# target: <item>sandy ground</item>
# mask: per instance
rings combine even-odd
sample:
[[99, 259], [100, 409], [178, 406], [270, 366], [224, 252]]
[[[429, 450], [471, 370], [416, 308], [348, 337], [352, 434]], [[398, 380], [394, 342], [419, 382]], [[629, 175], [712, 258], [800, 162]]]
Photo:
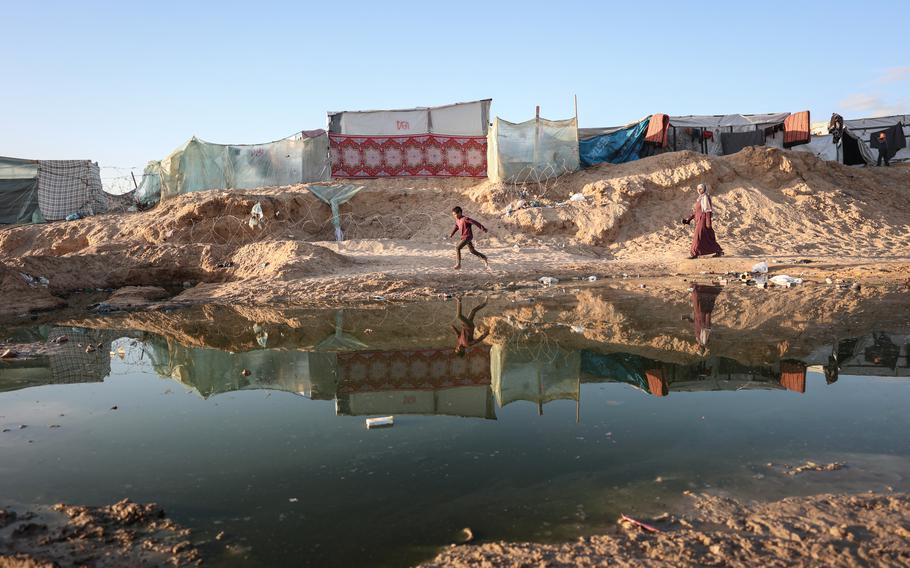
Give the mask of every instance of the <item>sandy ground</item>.
[[58, 504], [48, 508], [35, 508], [31, 510], [0, 509], [0, 568], [48, 568], [86, 566], [105, 567], [136, 566], [196, 566], [201, 564], [199, 553], [189, 540], [190, 532], [167, 518], [163, 510], [154, 504], [140, 504], [124, 500], [106, 507], [89, 507]]
[[665, 515], [656, 519], [638, 519], [657, 532], [652, 532], [633, 523], [620, 520], [617, 530], [611, 533], [557, 545], [500, 542], [450, 547], [421, 567], [440, 567], [618, 566], [625, 567], [654, 566], [727, 566], [731, 567], [819, 565], [845, 567], [910, 565], [910, 496], [903, 494], [878, 495], [869, 493], [852, 496], [832, 495], [787, 499], [769, 503], [743, 503], [732, 499], [708, 495], [692, 495], [692, 513], [679, 517]]
[[[378, 295], [391, 299], [410, 299], [463, 290], [498, 290], [517, 280], [595, 275], [693, 276], [706, 272], [742, 272], [758, 260], [768, 260], [777, 274], [797, 267], [808, 278], [842, 277], [871, 282], [901, 282], [910, 276], [910, 167], [850, 168], [805, 154], [766, 148], [750, 148], [729, 157], [711, 157], [685, 152], [669, 153], [626, 164], [595, 167], [543, 184], [516, 186], [469, 180], [421, 179], [367, 180], [363, 191], [342, 207], [345, 242], [333, 242], [329, 209], [302, 186], [228, 192], [212, 191], [180, 196], [143, 213], [100, 216], [72, 222], [0, 230], [0, 274], [6, 281], [22, 273], [47, 279], [46, 286], [10, 282], [17, 292], [0, 299], [0, 315], [15, 316], [56, 306], [84, 289], [112, 291], [129, 286], [164, 288], [172, 304], [217, 303], [328, 305], [359, 303]], [[679, 222], [693, 205], [696, 183], [707, 182], [714, 195], [718, 236], [729, 256], [718, 259], [686, 260], [691, 230]], [[453, 225], [449, 211], [456, 204], [489, 227], [491, 233], [478, 235], [476, 246], [490, 255], [493, 271], [486, 272], [476, 258], [466, 257], [462, 271], [452, 271], [454, 242], [446, 239]], [[263, 227], [248, 226], [250, 208], [259, 201], [266, 215]], [[583, 202], [566, 201], [575, 192], [586, 196]], [[793, 265], [805, 259], [812, 265]]]

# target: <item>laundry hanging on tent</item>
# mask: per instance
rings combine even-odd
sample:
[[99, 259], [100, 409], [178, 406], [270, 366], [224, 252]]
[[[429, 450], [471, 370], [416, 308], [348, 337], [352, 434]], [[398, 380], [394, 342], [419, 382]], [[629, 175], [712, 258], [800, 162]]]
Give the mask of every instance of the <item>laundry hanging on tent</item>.
[[748, 146], [763, 146], [765, 143], [765, 138], [763, 130], [753, 130], [744, 132], [721, 132], [721, 139], [722, 155], [728, 155], [736, 153]]
[[651, 143], [663, 148], [667, 147], [668, 141], [668, 129], [670, 120], [668, 115], [660, 113], [651, 115], [645, 136], [645, 142]]
[[631, 126], [606, 134], [599, 135], [579, 141], [579, 156], [582, 167], [588, 167], [603, 163], [623, 163], [639, 159], [645, 139], [645, 133], [650, 123], [650, 117]]
[[341, 227], [339, 207], [355, 196], [365, 186], [345, 185], [331, 185], [327, 186], [315, 185], [310, 185], [307, 189], [325, 203], [329, 204], [332, 212], [332, 220], [335, 230], [336, 241], [343, 241], [343, 233]]
[[877, 131], [871, 134], [870, 146], [875, 149], [880, 149], [879, 134], [885, 133], [888, 152], [888, 159], [892, 159], [899, 150], [906, 147], [906, 139], [903, 130], [903, 124], [899, 122], [898, 123], [884, 130]]
[[784, 140], [783, 144], [784, 148], [789, 148], [799, 145], [809, 143], [811, 139], [810, 126], [810, 113], [808, 110], [791, 114], [784, 121]]

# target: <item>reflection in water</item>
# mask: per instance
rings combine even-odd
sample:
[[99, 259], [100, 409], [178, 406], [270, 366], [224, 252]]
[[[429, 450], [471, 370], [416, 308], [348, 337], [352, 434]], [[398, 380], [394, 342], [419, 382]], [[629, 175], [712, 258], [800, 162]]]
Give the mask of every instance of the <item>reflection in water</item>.
[[[282, 329], [270, 331], [261, 323], [251, 325], [259, 349], [233, 352], [201, 346], [187, 346], [174, 339], [155, 334], [56, 327], [20, 332], [19, 341], [44, 341], [48, 347], [47, 354], [28, 360], [5, 362], [0, 368], [0, 392], [47, 384], [100, 381], [110, 373], [110, 341], [127, 334], [141, 339], [142, 357], [148, 357], [156, 374], [177, 380], [206, 397], [237, 390], [272, 389], [290, 392], [312, 399], [334, 400], [338, 415], [410, 414], [443, 415], [496, 419], [495, 406], [502, 407], [517, 401], [532, 402], [541, 415], [545, 404], [561, 399], [580, 403], [582, 383], [624, 383], [652, 396], [664, 397], [674, 392], [774, 389], [805, 393], [807, 367], [821, 365], [829, 385], [841, 374], [879, 376], [910, 376], [908, 336], [878, 332], [821, 346], [802, 359], [780, 357], [777, 361], [759, 365], [742, 363], [733, 358], [710, 354], [712, 315], [722, 288], [695, 284], [691, 291], [692, 320], [700, 356], [686, 362], [656, 356], [618, 350], [616, 345], [577, 340], [573, 336], [554, 339], [540, 329], [531, 334], [519, 323], [512, 334], [491, 336], [489, 328], [478, 336], [475, 320], [488, 303], [483, 301], [464, 316], [461, 300], [456, 300], [455, 321], [450, 327], [458, 337], [454, 351], [429, 338], [424, 348], [378, 349], [370, 345], [370, 338], [381, 339], [380, 334], [358, 336], [345, 330], [343, 310], [329, 312], [331, 332], [305, 349], [266, 347], [286, 335]], [[395, 331], [419, 346], [421, 331], [404, 328]]]
[[[0, 392], [0, 407], [0, 487], [14, 488], [0, 495], [32, 502], [113, 502], [124, 497], [158, 502], [220, 551], [212, 565], [407, 565], [429, 556], [466, 525], [483, 539], [561, 539], [599, 532], [622, 512], [648, 514], [668, 510], [684, 491], [710, 487], [762, 497], [891, 486], [904, 491], [909, 450], [905, 441], [910, 382], [845, 376], [909, 376], [906, 310], [865, 305], [810, 289], [745, 295], [729, 287], [681, 287], [643, 299], [584, 290], [573, 296], [524, 301], [492, 298], [488, 305], [444, 303], [330, 311], [276, 312], [219, 308], [177, 313], [153, 312], [79, 322], [83, 327], [38, 328], [15, 332], [13, 341], [42, 344], [46, 354], [31, 360], [0, 360]], [[764, 464], [805, 461], [848, 461], [848, 469], [815, 477], [778, 475]], [[397, 420], [394, 429], [365, 430], [361, 415], [430, 415]], [[174, 379], [211, 401], [187, 395], [155, 375]], [[26, 387], [73, 382], [93, 384], [31, 391]], [[796, 318], [788, 309], [806, 298], [814, 299]], [[844, 375], [831, 389], [813, 372], [822, 367], [829, 383]], [[249, 392], [255, 389], [286, 391], [294, 396]]]

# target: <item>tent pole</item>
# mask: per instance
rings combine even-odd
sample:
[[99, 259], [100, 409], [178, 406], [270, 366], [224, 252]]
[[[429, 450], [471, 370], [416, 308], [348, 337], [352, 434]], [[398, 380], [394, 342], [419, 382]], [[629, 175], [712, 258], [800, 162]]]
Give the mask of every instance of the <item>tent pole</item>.
[[138, 185], [133, 171], [131, 169], [132, 182], [133, 180], [134, 185], [134, 189], [138, 189]]

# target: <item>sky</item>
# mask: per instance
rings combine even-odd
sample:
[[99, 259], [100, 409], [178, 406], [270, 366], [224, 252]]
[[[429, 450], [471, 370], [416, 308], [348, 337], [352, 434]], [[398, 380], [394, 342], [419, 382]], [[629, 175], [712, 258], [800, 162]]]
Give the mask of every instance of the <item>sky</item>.
[[621, 125], [652, 113], [693, 114], [788, 112], [811, 109], [813, 121], [827, 120], [835, 110], [849, 119], [910, 112], [910, 44], [898, 23], [910, 21], [910, 1], [723, 1], [541, 2], [527, 1], [312, 2], [246, 1], [70, 2], [1, 0], [0, 53], [5, 54], [0, 91], [0, 155], [37, 159], [90, 159], [100, 162], [104, 179], [119, 176], [165, 156], [193, 135], [215, 143], [256, 143], [279, 139], [301, 130], [326, 127], [326, 111], [402, 108], [493, 98], [492, 114], [517, 123], [533, 117], [536, 104], [545, 118], [570, 118], [577, 95], [580, 127]]

